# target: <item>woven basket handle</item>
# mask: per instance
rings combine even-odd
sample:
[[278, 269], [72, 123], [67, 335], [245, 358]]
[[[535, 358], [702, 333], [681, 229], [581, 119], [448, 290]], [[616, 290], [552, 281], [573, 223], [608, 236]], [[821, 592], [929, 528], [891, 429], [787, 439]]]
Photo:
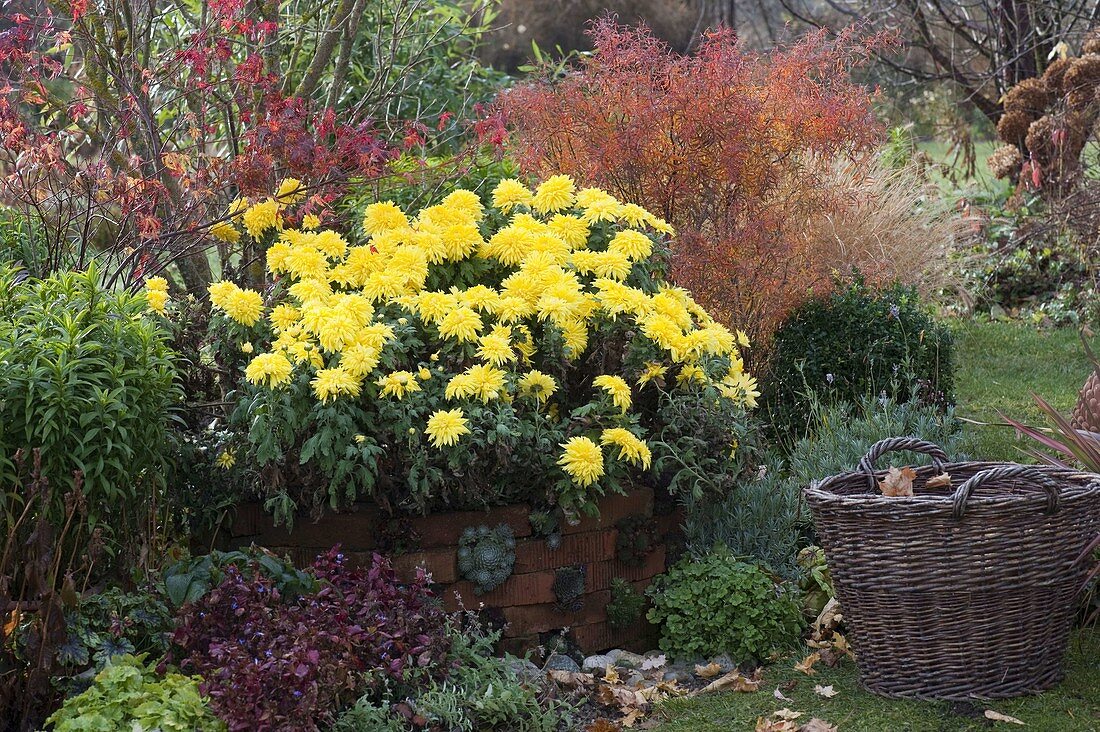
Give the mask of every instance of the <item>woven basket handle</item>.
[[956, 491], [953, 497], [953, 516], [957, 519], [961, 518], [965, 512], [968, 499], [976, 488], [987, 481], [1017, 478], [1025, 478], [1035, 483], [1044, 490], [1048, 498], [1047, 509], [1051, 514], [1059, 509], [1060, 488], [1059, 484], [1049, 476], [1032, 466], [1024, 465], [1008, 465], [988, 469], [974, 475], [962, 484]]
[[936, 444], [914, 437], [893, 437], [874, 443], [859, 463], [859, 470], [867, 474], [869, 485], [872, 491], [876, 489], [877, 483], [874, 473], [874, 462], [887, 452], [900, 451], [910, 451], [929, 455], [932, 459], [933, 466], [938, 474], [944, 472], [944, 463], [948, 461], [948, 457], [943, 449]]

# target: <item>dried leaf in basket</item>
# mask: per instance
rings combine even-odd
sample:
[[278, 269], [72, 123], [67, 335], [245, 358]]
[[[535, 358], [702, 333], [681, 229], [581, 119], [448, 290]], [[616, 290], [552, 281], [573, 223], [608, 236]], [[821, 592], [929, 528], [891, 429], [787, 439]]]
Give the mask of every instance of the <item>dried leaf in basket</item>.
[[945, 472], [931, 478], [925, 483], [925, 488], [949, 488], [951, 485], [951, 477], [949, 473]]
[[887, 475], [879, 481], [879, 487], [883, 495], [891, 497], [913, 497], [913, 483], [917, 473], [912, 468], [906, 467], [899, 469], [892, 466], [888, 470]]

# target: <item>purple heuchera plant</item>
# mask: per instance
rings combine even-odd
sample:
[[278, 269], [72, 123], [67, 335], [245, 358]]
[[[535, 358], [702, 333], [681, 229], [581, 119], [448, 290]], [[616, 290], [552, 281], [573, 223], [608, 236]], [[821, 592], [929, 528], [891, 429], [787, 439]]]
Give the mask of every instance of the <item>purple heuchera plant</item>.
[[197, 601], [181, 608], [172, 657], [184, 671], [203, 676], [202, 692], [207, 695], [216, 714], [234, 731], [315, 730], [332, 722], [341, 707], [353, 703], [364, 690], [368, 678], [399, 677], [408, 666], [425, 668], [424, 679], [446, 673], [446, 656], [449, 646], [444, 627], [446, 616], [435, 599], [422, 572], [408, 585], [399, 583], [388, 560], [375, 554], [369, 568], [351, 568], [337, 546], [317, 559], [310, 571], [322, 582], [318, 592], [298, 597], [284, 597], [260, 571], [247, 580], [235, 567], [228, 568], [224, 581]]

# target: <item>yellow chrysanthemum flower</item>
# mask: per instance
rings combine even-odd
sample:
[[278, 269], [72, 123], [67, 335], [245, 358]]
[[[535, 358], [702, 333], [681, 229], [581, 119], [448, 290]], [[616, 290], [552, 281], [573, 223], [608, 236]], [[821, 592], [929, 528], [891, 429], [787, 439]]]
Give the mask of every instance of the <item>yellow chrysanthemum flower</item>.
[[640, 375], [637, 381], [638, 386], [642, 386], [660, 378], [664, 377], [668, 370], [667, 366], [654, 362], [646, 362], [644, 371]]
[[439, 331], [442, 336], [456, 339], [461, 342], [477, 341], [478, 335], [483, 326], [481, 318], [474, 310], [464, 307], [459, 307], [448, 313], [439, 324]]
[[276, 331], [284, 331], [288, 329], [298, 322], [300, 315], [299, 311], [291, 305], [283, 303], [273, 308], [269, 316], [269, 320]]
[[232, 319], [239, 323], [248, 326], [254, 325], [262, 315], [263, 307], [263, 300], [261, 294], [251, 289], [241, 289], [233, 283], [224, 281], [209, 285], [208, 290], [213, 305], [224, 312]]
[[469, 368], [466, 373], [470, 379], [470, 384], [473, 390], [470, 396], [476, 396], [486, 403], [504, 394], [506, 372], [488, 365], [479, 364]]
[[613, 445], [619, 448], [618, 460], [624, 459], [644, 469], [649, 469], [652, 457], [651, 451], [647, 444], [625, 428], [610, 428], [602, 430], [601, 439], [601, 444], [605, 446]]
[[481, 337], [477, 355], [481, 359], [495, 366], [500, 366], [517, 360], [517, 356], [511, 347], [509, 335], [495, 330], [493, 332]]
[[260, 354], [254, 357], [246, 367], [245, 374], [248, 381], [254, 384], [275, 387], [287, 382], [291, 378], [293, 367], [289, 360], [280, 352]]
[[633, 230], [625, 230], [617, 233], [608, 244], [608, 250], [623, 254], [632, 261], [641, 261], [650, 257], [652, 253], [652, 242], [648, 236], [641, 232]]
[[166, 307], [169, 297], [167, 291], [147, 289], [145, 292], [146, 301], [149, 309], [161, 315], [165, 315]]
[[444, 197], [441, 203], [443, 207], [461, 212], [473, 219], [478, 219], [482, 216], [483, 210], [483, 205], [480, 198], [475, 192], [463, 189], [457, 189]]
[[574, 182], [568, 175], [555, 175], [548, 178], [537, 187], [532, 202], [532, 208], [543, 214], [555, 212], [568, 208], [573, 205], [575, 186]]
[[565, 242], [570, 248], [580, 248], [586, 246], [590, 233], [589, 225], [583, 220], [574, 216], [562, 214], [557, 214], [549, 220], [548, 225], [551, 231]]
[[706, 373], [697, 365], [691, 363], [682, 365], [677, 376], [677, 383], [680, 385], [685, 385], [689, 383], [696, 383], [705, 384], [707, 381]]
[[373, 203], [367, 206], [364, 213], [363, 228], [366, 233], [373, 235], [395, 229], [401, 229], [409, 226], [408, 220], [404, 212], [393, 201], [386, 201]]
[[468, 288], [457, 295], [458, 300], [461, 305], [487, 313], [491, 313], [495, 311], [495, 306], [500, 300], [500, 295], [496, 290], [481, 284]]
[[425, 430], [435, 448], [456, 445], [462, 436], [471, 433], [461, 408], [451, 410], [439, 410], [432, 414], [427, 423]]
[[312, 247], [304, 245], [299, 245], [291, 248], [283, 263], [283, 269], [299, 279], [313, 278], [320, 279], [328, 279], [328, 260], [322, 252]]
[[421, 320], [428, 323], [440, 324], [447, 315], [458, 307], [458, 298], [456, 294], [436, 291], [424, 291], [416, 295], [415, 306]]
[[314, 214], [307, 214], [303, 217], [302, 224], [302, 228], [308, 230], [315, 230], [321, 226], [321, 220], [319, 216]]
[[719, 385], [723, 395], [737, 403], [751, 409], [757, 407], [757, 400], [760, 395], [756, 379], [743, 371], [736, 374], [730, 374], [723, 378]]
[[614, 221], [621, 210], [621, 204], [607, 192], [597, 188], [586, 188], [577, 193], [577, 206], [583, 209], [582, 219], [590, 224], [601, 221]]
[[356, 378], [364, 378], [374, 370], [380, 361], [380, 350], [369, 345], [355, 344], [346, 348], [341, 352], [339, 365]]
[[521, 395], [532, 398], [539, 404], [545, 403], [556, 391], [557, 385], [553, 377], [537, 370], [532, 369], [521, 378], [518, 383]]
[[227, 208], [226, 215], [231, 217], [235, 217], [246, 211], [249, 205], [249, 199], [245, 197], [240, 197], [231, 202]]
[[426, 367], [421, 366], [418, 370], [418, 378], [422, 380], [429, 380], [432, 378], [432, 374], [430, 370]]
[[243, 223], [251, 238], [257, 240], [269, 229], [278, 228], [280, 224], [279, 209], [278, 203], [271, 198], [247, 208], [243, 217]]
[[251, 354], [254, 350], [253, 344], [247, 341], [240, 344], [240, 348], [241, 352], [247, 354]]
[[361, 391], [361, 382], [345, 369], [341, 367], [318, 369], [311, 383], [315, 396], [324, 403], [339, 396], [347, 396], [358, 397]]
[[617, 407], [619, 407], [624, 414], [631, 405], [631, 390], [629, 384], [623, 379], [616, 375], [600, 375], [595, 378], [593, 382], [595, 386], [599, 387], [605, 391], [612, 399], [613, 404]]
[[518, 227], [510, 226], [500, 230], [490, 238], [484, 248], [484, 254], [499, 261], [506, 266], [515, 266], [521, 264], [533, 248], [534, 235], [529, 231]]
[[569, 320], [559, 324], [562, 332], [564, 343], [570, 358], [576, 358], [583, 354], [587, 347], [588, 343], [588, 331], [586, 326], [583, 322], [574, 320]]
[[458, 374], [451, 378], [445, 390], [445, 397], [448, 399], [455, 399], [468, 398], [477, 390], [469, 373]]
[[150, 292], [162, 292], [167, 293], [168, 289], [168, 281], [163, 277], [155, 276], [153, 277], [149, 277], [144, 280], [145, 289]]
[[303, 304], [310, 302], [325, 302], [332, 294], [332, 289], [329, 283], [324, 280], [310, 278], [294, 283], [288, 290], [289, 294]]
[[298, 179], [292, 178], [286, 178], [280, 185], [275, 196], [276, 201], [284, 205], [294, 203], [305, 197], [305, 193], [302, 189], [302, 184]]
[[597, 276], [619, 280], [624, 280], [630, 275], [632, 264], [629, 258], [621, 252], [612, 250], [596, 253], [594, 271]]
[[603, 455], [599, 446], [587, 437], [578, 436], [572, 438], [561, 445], [563, 452], [558, 462], [575, 483], [583, 487], [590, 486], [601, 478], [604, 473]]
[[218, 456], [215, 461], [216, 465], [224, 470], [228, 470], [232, 468], [236, 461], [234, 452], [230, 450], [223, 450]]
[[636, 204], [628, 203], [630, 204], [623, 204], [619, 212], [619, 219], [633, 227], [640, 227], [649, 223], [651, 216], [648, 211]]
[[533, 194], [526, 186], [514, 179], [502, 179], [492, 192], [492, 205], [501, 211], [506, 213], [518, 205], [530, 205], [533, 199]]
[[240, 237], [240, 231], [228, 221], [218, 221], [211, 225], [209, 232], [216, 239], [232, 244], [238, 243]]
[[410, 393], [420, 391], [421, 387], [417, 381], [415, 375], [408, 371], [394, 371], [379, 378], [376, 382], [381, 389], [378, 396], [394, 396], [399, 400]]

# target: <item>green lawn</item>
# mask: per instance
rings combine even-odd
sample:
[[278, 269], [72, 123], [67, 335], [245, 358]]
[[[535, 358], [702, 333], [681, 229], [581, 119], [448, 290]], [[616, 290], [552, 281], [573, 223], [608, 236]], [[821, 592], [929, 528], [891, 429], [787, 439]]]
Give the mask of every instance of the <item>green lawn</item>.
[[[731, 732], [754, 729], [756, 719], [784, 708], [805, 713], [798, 721], [803, 723], [815, 716], [836, 725], [841, 732], [958, 732], [995, 727], [1006, 730], [1016, 729], [1014, 724], [989, 722], [983, 715], [987, 708], [1016, 718], [1028, 725], [1024, 729], [1036, 732], [1068, 732], [1100, 730], [1100, 632], [1095, 631], [1077, 635], [1071, 644], [1065, 682], [1038, 696], [971, 704], [955, 704], [886, 699], [861, 690], [854, 664], [847, 660], [831, 669], [817, 663], [812, 678], [792, 669], [797, 658], [789, 658], [766, 669], [760, 690], [752, 693], [722, 693], [692, 698], [675, 699], [663, 704], [656, 717], [665, 721], [656, 728], [661, 732]], [[831, 686], [838, 693], [831, 699], [815, 694], [814, 685]], [[781, 685], [790, 702], [776, 698], [773, 691]], [[899, 632], [919, 632], [919, 629], [899, 629]]]
[[1026, 460], [1021, 449], [1029, 446], [1029, 440], [1017, 438], [1013, 428], [993, 425], [1002, 422], [1001, 414], [1038, 426], [1045, 426], [1045, 420], [1032, 398], [1032, 392], [1037, 393], [1064, 413], [1068, 413], [1076, 402], [1078, 391], [1091, 370], [1076, 331], [1070, 328], [1042, 331], [1026, 325], [1001, 322], [980, 323], [969, 321], [956, 324], [956, 366], [957, 415], [965, 419], [985, 423], [991, 426], [965, 424], [964, 449], [971, 458], [990, 460]]
[[[1100, 631], [1094, 629], [1077, 636], [1071, 648], [1066, 682], [1041, 696], [972, 705], [887, 700], [861, 690], [854, 665], [847, 661], [835, 669], [823, 668], [812, 678], [792, 669], [793, 658], [767, 667], [760, 692], [741, 694], [726, 693], [667, 702], [660, 710], [660, 732], [693, 732], [753, 730], [757, 719], [784, 707], [805, 713], [799, 723], [816, 716], [839, 726], [841, 732], [929, 731], [944, 732], [997, 728], [1014, 729], [1017, 725], [990, 722], [982, 716], [986, 708], [1021, 719], [1029, 730], [1054, 732], [1100, 730]], [[1001, 322], [982, 323], [968, 322], [955, 323], [957, 416], [983, 423], [1001, 422], [1002, 413], [1032, 424], [1045, 424], [1030, 395], [1035, 391], [1065, 413], [1071, 409], [1090, 368], [1075, 330], [1040, 331], [1027, 325]], [[1017, 440], [1011, 427], [964, 425], [964, 449], [972, 458], [990, 460], [1020, 460], [1027, 441]], [[829, 700], [814, 693], [814, 685], [833, 686], [839, 693]], [[772, 694], [778, 685], [794, 681], [794, 689], [783, 692], [792, 701], [781, 701]], [[916, 629], [899, 628], [899, 632], [920, 632]]]

